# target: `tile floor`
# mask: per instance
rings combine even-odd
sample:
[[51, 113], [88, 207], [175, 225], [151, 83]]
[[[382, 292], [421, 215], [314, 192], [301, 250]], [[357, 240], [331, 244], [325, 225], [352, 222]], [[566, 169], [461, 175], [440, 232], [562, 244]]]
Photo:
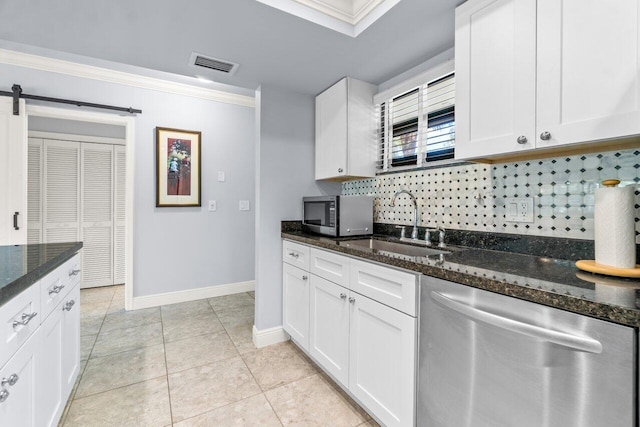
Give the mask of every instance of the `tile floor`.
[[372, 427], [377, 425], [362, 409], [347, 396], [301, 352], [289, 342], [258, 349], [252, 343], [254, 300], [252, 292], [128, 312], [124, 310], [124, 290], [122, 286], [81, 290], [81, 372], [60, 424], [65, 427], [114, 426], [177, 426], [354, 426]]

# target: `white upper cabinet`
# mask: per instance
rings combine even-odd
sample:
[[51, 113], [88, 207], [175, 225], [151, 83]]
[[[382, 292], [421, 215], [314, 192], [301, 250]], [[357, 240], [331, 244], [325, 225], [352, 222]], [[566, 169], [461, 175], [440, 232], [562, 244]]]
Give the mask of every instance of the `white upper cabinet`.
[[[640, 3], [636, 0], [538, 0], [537, 71], [538, 75], [537, 98], [537, 147], [547, 147], [628, 136], [640, 133], [640, 32]], [[540, 138], [545, 131], [551, 135], [549, 139]]]
[[456, 76], [458, 88], [456, 103], [456, 159], [466, 159], [505, 154], [515, 154], [522, 151], [631, 136], [640, 133], [640, 104], [639, 71], [640, 47], [638, 30], [640, 21], [638, 1], [632, 0], [608, 2], [596, 0], [470, 0], [456, 9]]
[[315, 101], [316, 115], [316, 143], [315, 174], [317, 180], [326, 179], [348, 179], [356, 177], [371, 177], [375, 175], [375, 152], [376, 148], [375, 127], [375, 116], [373, 104], [373, 95], [376, 90], [376, 86], [350, 78], [344, 78], [317, 96]]
[[[535, 0], [484, 0], [466, 2], [456, 10], [456, 146], [455, 150], [456, 158], [470, 158], [535, 148], [535, 43], [536, 23]], [[517, 139], [522, 136], [527, 141], [520, 145]]]

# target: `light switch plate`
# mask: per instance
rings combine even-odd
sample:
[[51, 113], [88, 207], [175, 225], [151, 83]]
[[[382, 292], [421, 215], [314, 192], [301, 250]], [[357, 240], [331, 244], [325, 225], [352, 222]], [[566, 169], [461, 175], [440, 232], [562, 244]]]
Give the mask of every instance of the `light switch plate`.
[[510, 222], [519, 222], [530, 223], [534, 222], [534, 199], [530, 197], [531, 198], [505, 198], [505, 221]]
[[226, 178], [225, 173], [224, 171], [218, 171], [218, 181], [220, 182], [224, 182]]
[[208, 203], [208, 210], [211, 211], [216, 211], [217, 209], [217, 202], [214, 200], [209, 200]]
[[239, 203], [239, 210], [242, 211], [249, 211], [250, 209], [250, 201], [248, 200], [240, 200]]

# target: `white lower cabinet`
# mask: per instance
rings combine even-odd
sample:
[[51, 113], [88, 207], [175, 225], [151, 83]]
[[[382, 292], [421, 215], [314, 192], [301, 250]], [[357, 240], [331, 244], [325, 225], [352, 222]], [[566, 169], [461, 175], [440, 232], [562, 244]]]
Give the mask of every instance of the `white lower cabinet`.
[[302, 348], [306, 350], [309, 344], [309, 281], [308, 279], [309, 273], [291, 265], [283, 263], [283, 328]]
[[[33, 331], [29, 337], [0, 369], [0, 426], [41, 427], [57, 426], [78, 374], [80, 361], [80, 283], [79, 276], [65, 274], [68, 263], [57, 269], [0, 308], [0, 318], [21, 319], [20, 312], [37, 313], [27, 324], [14, 326], [12, 321], [6, 334], [5, 342], [14, 342], [13, 336]], [[54, 282], [67, 292], [54, 308], [46, 304], [40, 305], [40, 296], [49, 295], [49, 285]], [[33, 307], [41, 308], [46, 317], [35, 311]], [[15, 301], [20, 308], [13, 316]], [[31, 295], [39, 297], [32, 301], [26, 298]], [[51, 280], [55, 277], [65, 277], [63, 280]], [[79, 256], [72, 259], [77, 261]]]
[[349, 384], [349, 325], [350, 321], [349, 304], [348, 300], [350, 291], [341, 286], [311, 274], [310, 307], [310, 342], [309, 351], [312, 357], [325, 368], [327, 372], [347, 388]]
[[[283, 263], [284, 328], [301, 347], [330, 375], [340, 384], [376, 418], [386, 426], [415, 426], [417, 326], [417, 318], [373, 299], [386, 283], [403, 284], [399, 289], [413, 289], [398, 293], [398, 306], [414, 313], [417, 299], [417, 275], [365, 262], [311, 247], [311, 273]], [[340, 284], [319, 276], [313, 271], [314, 259], [336, 259], [341, 266], [339, 278]], [[377, 279], [369, 281], [379, 286], [363, 286], [352, 281], [363, 274], [349, 274], [355, 269]], [[366, 297], [355, 289], [366, 291], [372, 293]], [[303, 338], [300, 330], [309, 331]]]
[[36, 356], [39, 352], [40, 335], [38, 330], [30, 337], [0, 370], [0, 381], [4, 382], [0, 389], [0, 415], [1, 425], [11, 426], [30, 427], [36, 426], [36, 408], [35, 404], [36, 384]]
[[78, 283], [61, 304], [62, 318], [62, 328], [63, 332], [62, 339], [62, 393], [63, 401], [67, 399], [71, 393], [80, 369], [80, 287]]
[[417, 319], [353, 292], [350, 313], [350, 337], [349, 390], [387, 426], [411, 426], [415, 425], [416, 371], [416, 353]]
[[40, 349], [36, 358], [36, 378], [37, 382], [36, 397], [36, 425], [45, 427], [56, 426], [64, 406], [62, 393], [63, 331], [63, 313], [58, 305], [52, 313], [40, 327]]

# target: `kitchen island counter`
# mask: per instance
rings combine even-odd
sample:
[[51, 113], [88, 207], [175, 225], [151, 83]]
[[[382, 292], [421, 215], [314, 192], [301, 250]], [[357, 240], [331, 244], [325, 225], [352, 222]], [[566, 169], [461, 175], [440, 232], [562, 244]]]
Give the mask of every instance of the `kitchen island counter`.
[[83, 242], [70, 242], [66, 243], [56, 243], [0, 246], [0, 307], [42, 278], [69, 259], [82, 248]]

